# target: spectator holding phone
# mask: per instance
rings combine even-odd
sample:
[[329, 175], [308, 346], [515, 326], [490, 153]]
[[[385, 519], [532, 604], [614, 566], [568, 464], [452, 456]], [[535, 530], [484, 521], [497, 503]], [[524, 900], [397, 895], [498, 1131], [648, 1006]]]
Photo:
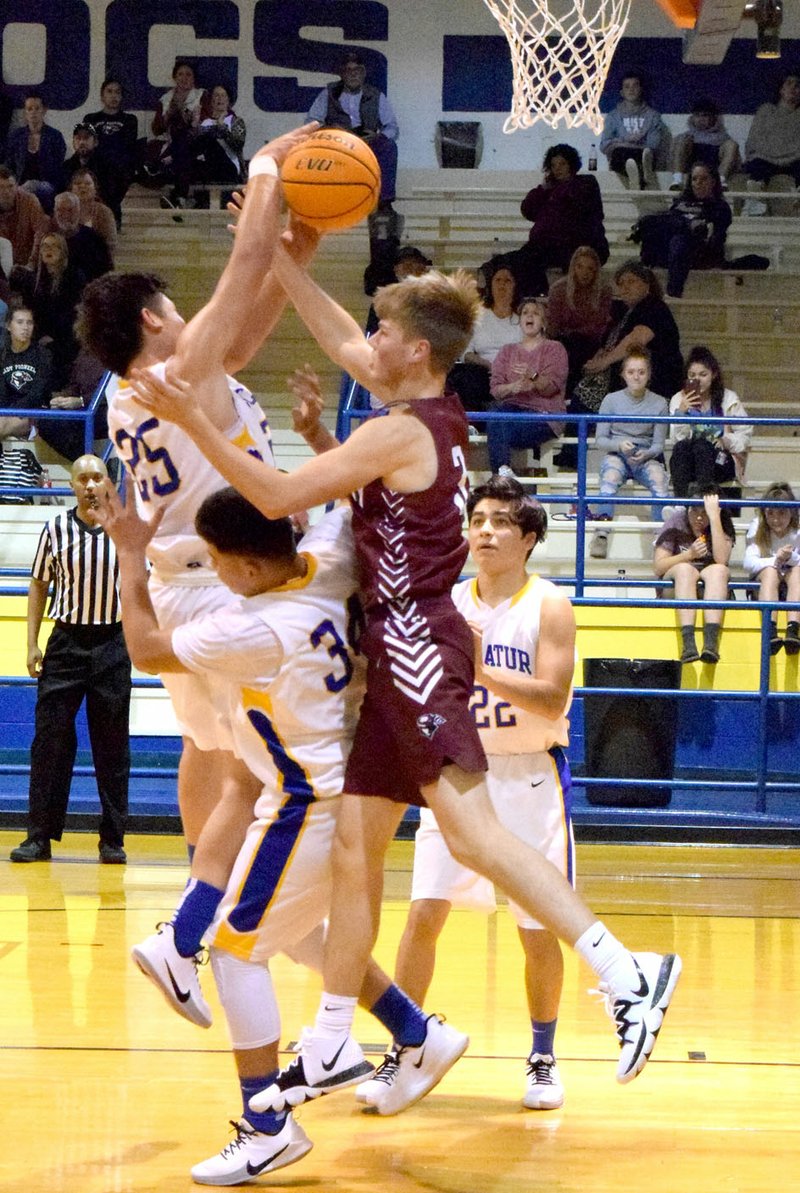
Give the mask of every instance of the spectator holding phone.
[[697, 423], [672, 424], [669, 437], [674, 444], [670, 461], [670, 473], [675, 497], [686, 497], [691, 483], [724, 485], [736, 481], [743, 484], [746, 461], [752, 436], [752, 425], [725, 426], [707, 422], [705, 418], [746, 417], [747, 413], [737, 394], [725, 387], [719, 362], [707, 347], [695, 346], [687, 357], [686, 380], [681, 390], [670, 400], [669, 414], [696, 416]]
[[[730, 576], [729, 561], [735, 538], [735, 532], [729, 512], [720, 508], [719, 489], [714, 485], [691, 485], [688, 497], [702, 496], [704, 504], [678, 508], [667, 520], [655, 543], [654, 570], [657, 577], [673, 580], [675, 599], [698, 600], [698, 587], [702, 580], [705, 597], [710, 600], [726, 600]], [[696, 609], [682, 608], [677, 611], [682, 640], [681, 663], [701, 662], [716, 664], [719, 660], [719, 642], [724, 611], [718, 607], [704, 610], [703, 641], [702, 651], [698, 652], [695, 639]]]

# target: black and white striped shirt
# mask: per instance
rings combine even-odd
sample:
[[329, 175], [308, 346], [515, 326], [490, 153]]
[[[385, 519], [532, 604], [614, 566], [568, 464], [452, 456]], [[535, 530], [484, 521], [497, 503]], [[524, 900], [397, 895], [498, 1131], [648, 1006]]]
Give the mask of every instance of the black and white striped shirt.
[[115, 624], [121, 621], [118, 564], [113, 543], [100, 526], [90, 527], [77, 518], [75, 509], [57, 513], [43, 528], [31, 572], [33, 579], [55, 584], [48, 616], [59, 622], [83, 626]]

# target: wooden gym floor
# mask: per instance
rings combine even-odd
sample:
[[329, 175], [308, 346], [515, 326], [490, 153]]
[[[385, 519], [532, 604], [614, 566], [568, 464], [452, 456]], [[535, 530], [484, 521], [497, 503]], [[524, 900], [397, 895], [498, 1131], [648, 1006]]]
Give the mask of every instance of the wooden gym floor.
[[[586, 992], [593, 976], [568, 955], [557, 1045], [567, 1102], [561, 1112], [524, 1112], [519, 1106], [529, 1039], [516, 934], [504, 910], [492, 918], [454, 912], [442, 940], [430, 1005], [472, 1036], [466, 1056], [427, 1099], [401, 1117], [382, 1119], [357, 1109], [348, 1091], [311, 1105], [299, 1114], [316, 1147], [303, 1161], [259, 1182], [261, 1186], [343, 1193], [510, 1193], [540, 1189], [563, 1193], [744, 1193], [796, 1189], [800, 1183], [800, 907], [797, 854], [787, 850], [582, 846], [578, 852], [580, 884], [591, 905], [627, 943], [682, 953], [685, 970], [653, 1060], [636, 1083], [622, 1088], [614, 1080], [616, 1043], [610, 1020]], [[202, 980], [217, 1017], [207, 1033], [177, 1018], [129, 961], [129, 948], [168, 915], [186, 876], [180, 842], [173, 838], [130, 837], [128, 867], [99, 867], [93, 837], [73, 835], [54, 847], [55, 861], [24, 866], [0, 861], [0, 1193], [172, 1193], [193, 1188], [188, 1169], [228, 1142], [228, 1120], [239, 1116], [238, 1088], [210, 972]], [[379, 960], [390, 969], [404, 921], [411, 846], [402, 842], [390, 855]], [[288, 1041], [313, 1019], [318, 980], [280, 958], [273, 968]], [[365, 1015], [356, 1022], [360, 1040], [379, 1049], [384, 1032]], [[0, 858], [21, 838], [21, 833], [0, 833]]]

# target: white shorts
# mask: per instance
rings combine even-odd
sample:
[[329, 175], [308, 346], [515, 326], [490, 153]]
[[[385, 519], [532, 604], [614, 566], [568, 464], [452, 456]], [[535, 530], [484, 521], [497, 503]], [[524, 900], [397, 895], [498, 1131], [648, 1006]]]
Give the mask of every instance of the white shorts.
[[[289, 952], [326, 918], [329, 912], [331, 891], [331, 853], [341, 799], [337, 798], [314, 801], [302, 797], [274, 794], [271, 813], [255, 821], [250, 827], [239, 853], [216, 917], [206, 937], [206, 942], [243, 960], [263, 964], [278, 952]], [[264, 807], [266, 791], [259, 806]]]
[[[221, 676], [186, 673], [164, 673], [160, 678], [170, 696], [181, 733], [192, 740], [198, 750], [233, 749], [230, 721], [230, 682]], [[152, 574], [148, 586], [160, 629], [170, 630], [223, 608], [238, 598], [223, 583], [194, 586], [165, 583]]]
[[[522, 840], [539, 851], [575, 886], [574, 844], [570, 814], [571, 779], [564, 751], [556, 748], [553, 752], [527, 755], [488, 755], [489, 770], [486, 777], [489, 794], [500, 822]], [[411, 900], [429, 899], [444, 900], [456, 907], [492, 912], [497, 909], [493, 883], [460, 864], [451, 856], [431, 810], [423, 808], [420, 813], [420, 826], [416, 835]], [[537, 930], [543, 926], [510, 899], [509, 907], [519, 927]]]

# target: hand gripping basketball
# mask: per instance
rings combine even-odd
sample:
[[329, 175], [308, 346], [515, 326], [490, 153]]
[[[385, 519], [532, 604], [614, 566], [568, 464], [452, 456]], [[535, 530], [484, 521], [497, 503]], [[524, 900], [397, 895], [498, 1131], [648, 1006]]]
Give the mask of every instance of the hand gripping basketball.
[[363, 140], [346, 130], [326, 128], [319, 130], [287, 154], [281, 169], [281, 176], [286, 203], [298, 219], [322, 232], [344, 230], [358, 223], [374, 209], [380, 193], [381, 178], [379, 165], [373, 152]]

